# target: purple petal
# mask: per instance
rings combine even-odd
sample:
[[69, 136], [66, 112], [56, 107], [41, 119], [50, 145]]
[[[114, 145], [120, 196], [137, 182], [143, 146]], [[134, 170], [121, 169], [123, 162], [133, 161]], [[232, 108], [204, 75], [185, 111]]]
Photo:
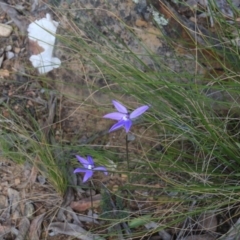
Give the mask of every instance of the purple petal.
[[120, 128], [125, 125], [125, 121], [123, 120], [121, 120], [115, 124], [110, 128], [109, 132], [111, 132]]
[[94, 166], [94, 162], [92, 157], [88, 155], [87, 158], [87, 160], [89, 164], [90, 165]]
[[127, 114], [128, 112], [125, 106], [118, 102], [114, 100], [112, 100], [112, 102], [115, 108], [121, 113], [123, 113]]
[[103, 116], [103, 118], [107, 118], [115, 120], [121, 120], [126, 114], [118, 112], [112, 112], [114, 113], [110, 113]]
[[83, 168], [88, 168], [89, 163], [88, 160], [87, 160], [83, 158], [78, 155], [76, 155], [76, 157], [80, 163], [85, 167]]
[[124, 127], [126, 131], [126, 133], [128, 133], [132, 125], [132, 121], [131, 120], [127, 120], [126, 122], [125, 120]]
[[92, 177], [93, 173], [93, 171], [91, 170], [86, 170], [85, 173], [83, 180], [83, 183], [87, 181], [88, 179]]
[[82, 168], [79, 168], [75, 169], [73, 173], [84, 173], [88, 170]]
[[100, 166], [95, 168], [92, 170], [97, 171], [101, 171], [106, 175], [108, 175], [107, 169], [105, 168], [106, 167]]
[[145, 105], [143, 106], [142, 106], [134, 110], [130, 115], [130, 119], [136, 118], [137, 117], [143, 114], [143, 113], [149, 109], [149, 106]]

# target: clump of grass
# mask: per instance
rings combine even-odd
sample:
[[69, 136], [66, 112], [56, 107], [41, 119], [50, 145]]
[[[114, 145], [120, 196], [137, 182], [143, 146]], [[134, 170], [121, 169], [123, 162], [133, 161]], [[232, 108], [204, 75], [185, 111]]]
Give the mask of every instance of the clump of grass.
[[66, 192], [68, 174], [66, 168], [66, 160], [64, 159], [59, 160], [54, 153], [56, 146], [51, 145], [47, 140], [46, 137], [38, 123], [31, 115], [28, 111], [24, 112], [22, 116], [19, 116], [12, 110], [6, 105], [4, 109], [8, 109], [8, 118], [1, 116], [2, 120], [3, 118], [1, 129], [0, 141], [2, 150], [2, 155], [7, 158], [11, 160], [20, 164], [27, 162], [31, 164], [37, 168], [41, 174], [47, 178], [49, 182], [61, 196]]

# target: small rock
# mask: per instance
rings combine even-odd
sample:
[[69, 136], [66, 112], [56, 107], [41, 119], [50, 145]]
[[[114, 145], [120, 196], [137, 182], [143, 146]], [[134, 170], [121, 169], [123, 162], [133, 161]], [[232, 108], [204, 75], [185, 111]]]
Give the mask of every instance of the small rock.
[[0, 68], [2, 65], [4, 55], [3, 57], [3, 54], [0, 58]]
[[0, 22], [0, 37], [9, 37], [13, 30], [13, 29], [10, 25], [2, 24]]
[[14, 48], [14, 53], [17, 54], [21, 51], [21, 49], [17, 47]]
[[9, 51], [12, 50], [12, 46], [10, 45], [8, 45], [5, 49], [5, 51]]
[[15, 55], [13, 52], [9, 51], [7, 52], [6, 53], [6, 58], [8, 59], [12, 59]]
[[46, 182], [46, 178], [44, 176], [40, 175], [38, 175], [37, 178], [38, 182], [42, 185], [44, 185]]
[[19, 185], [21, 181], [20, 178], [16, 178], [14, 181], [15, 185]]
[[136, 26], [139, 27], [147, 27], [148, 25], [149, 24], [145, 21], [138, 19], [137, 19], [135, 23]]
[[25, 169], [24, 171], [24, 175], [25, 177], [29, 177], [31, 173], [31, 171], [29, 169]]
[[29, 218], [33, 217], [35, 211], [34, 206], [31, 202], [26, 202], [24, 210], [24, 217], [25, 215], [28, 219]]
[[195, 17], [190, 17], [189, 20], [194, 23], [197, 23], [197, 21]]

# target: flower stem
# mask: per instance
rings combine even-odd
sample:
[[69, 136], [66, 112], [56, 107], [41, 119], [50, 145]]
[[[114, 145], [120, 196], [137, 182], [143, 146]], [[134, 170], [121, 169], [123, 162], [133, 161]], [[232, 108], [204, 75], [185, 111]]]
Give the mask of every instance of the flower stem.
[[91, 181], [90, 184], [90, 195], [91, 203], [92, 217], [92, 222], [94, 226], [94, 213], [93, 210], [94, 212], [93, 205], [93, 199], [92, 192], [92, 188], [93, 186]]
[[126, 157], [127, 163], [128, 175], [128, 179], [130, 183], [130, 167], [129, 159], [128, 144], [129, 141], [128, 140], [128, 135], [126, 132]]

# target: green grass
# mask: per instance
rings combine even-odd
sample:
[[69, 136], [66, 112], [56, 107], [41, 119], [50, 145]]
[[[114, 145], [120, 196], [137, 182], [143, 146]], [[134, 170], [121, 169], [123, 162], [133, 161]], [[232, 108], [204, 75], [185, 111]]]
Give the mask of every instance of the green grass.
[[54, 153], [55, 147], [48, 142], [38, 122], [33, 117], [30, 112], [26, 111], [24, 115], [20, 116], [13, 110], [11, 110], [8, 105], [4, 105], [5, 111], [9, 112], [8, 113], [8, 118], [1, 115], [1, 119], [3, 119], [1, 126], [1, 132], [0, 143], [2, 151], [2, 156], [10, 159], [20, 164], [27, 162], [31, 164], [38, 169], [41, 174], [48, 179], [50, 183], [60, 195], [66, 191], [68, 174], [66, 171], [66, 161], [63, 159], [59, 160], [59, 156]]
[[[137, 37], [132, 29], [124, 26], [132, 36], [145, 50], [144, 55], [149, 57], [152, 62], [151, 66], [147, 65], [142, 58], [143, 56], [135, 53], [117, 36], [112, 34], [113, 41], [99, 31], [97, 27], [90, 23], [85, 27], [79, 22], [73, 20], [71, 24], [86, 32], [85, 37], [79, 36], [80, 31], [74, 35], [72, 31], [59, 35], [58, 40], [78, 64], [90, 67], [95, 70], [85, 74], [79, 70], [79, 78], [86, 76], [88, 80], [95, 79], [103, 79], [102, 85], [92, 84], [81, 85], [68, 83], [80, 91], [84, 89], [89, 92], [89, 97], [83, 99], [81, 95], [75, 94], [65, 96], [81, 106], [90, 106], [98, 109], [99, 115], [94, 117], [100, 119], [104, 113], [112, 111], [111, 99], [116, 99], [122, 102], [130, 109], [148, 103], [151, 107], [139, 124], [144, 127], [145, 132], [150, 132], [152, 136], [139, 135], [137, 139], [139, 148], [137, 153], [130, 147], [129, 156], [132, 168], [131, 176], [132, 182], [123, 187], [129, 191], [140, 190], [152, 191], [157, 183], [163, 187], [156, 190], [153, 201], [153, 206], [157, 207], [162, 205], [173, 210], [165, 215], [162, 210], [156, 210], [151, 220], [160, 223], [162, 229], [180, 227], [187, 217], [194, 218], [205, 212], [214, 211], [219, 215], [238, 204], [240, 192], [239, 181], [240, 169], [239, 116], [240, 112], [239, 103], [239, 77], [235, 67], [231, 68], [231, 63], [217, 59], [217, 53], [215, 60], [220, 63], [225, 71], [222, 75], [217, 76], [205, 75], [196, 75], [194, 69], [177, 72], [169, 68], [165, 57], [151, 51]], [[11, 112], [15, 128], [9, 128], [8, 123], [4, 125], [0, 140], [4, 155], [17, 162], [30, 161], [40, 169], [48, 178], [58, 192], [63, 195], [69, 182], [71, 172], [67, 168], [66, 161], [70, 161], [73, 167], [77, 167], [72, 151], [82, 156], [91, 154], [99, 165], [107, 164], [109, 158], [117, 164], [116, 172], [126, 172], [126, 165], [124, 147], [118, 146], [107, 148], [91, 140], [86, 144], [80, 144], [76, 141], [69, 144], [60, 141], [53, 145], [42, 136], [37, 122], [31, 117], [31, 129], [25, 128], [25, 119], [20, 119]], [[238, 51], [234, 45], [227, 45], [231, 59], [238, 59]], [[180, 64], [187, 61], [185, 57], [172, 54], [171, 58]], [[91, 100], [97, 95], [106, 97], [110, 101], [104, 103]], [[218, 35], [223, 37], [227, 34], [220, 25]], [[47, 85], [53, 81], [50, 77], [40, 79]], [[92, 137], [99, 132], [92, 128], [88, 134]], [[145, 183], [141, 186], [133, 185], [144, 178]], [[134, 218], [144, 213], [143, 209], [134, 215], [129, 213]], [[218, 23], [223, 26], [228, 23], [223, 19]], [[143, 230], [135, 235], [142, 235], [147, 230]], [[36, 157], [40, 158], [42, 163], [36, 162]], [[231, 32], [235, 25], [229, 25]], [[189, 64], [197, 59], [189, 59]], [[37, 136], [33, 138], [33, 132], [37, 132]], [[106, 132], [101, 139], [108, 137]], [[117, 222], [126, 221], [117, 219], [113, 225]], [[208, 48], [208, 46], [199, 46], [199, 48]], [[132, 129], [133, 134], [136, 129], [134, 125]], [[67, 67], [67, 60], [62, 67]], [[229, 55], [224, 60], [229, 61]], [[204, 64], [208, 65], [208, 58]], [[55, 151], [61, 155], [57, 157]], [[190, 207], [195, 200], [194, 206]], [[224, 57], [222, 51], [220, 55]]]

